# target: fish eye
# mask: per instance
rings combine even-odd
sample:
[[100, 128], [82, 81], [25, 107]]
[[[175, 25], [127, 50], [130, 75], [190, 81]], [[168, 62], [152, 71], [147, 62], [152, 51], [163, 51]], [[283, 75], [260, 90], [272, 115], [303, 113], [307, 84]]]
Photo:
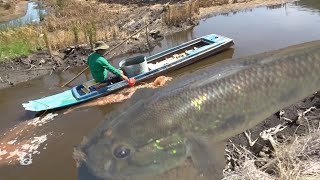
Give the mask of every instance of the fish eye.
[[131, 151], [128, 147], [122, 146], [117, 146], [119, 147], [115, 148], [113, 153], [115, 157], [121, 159], [125, 158], [129, 156]]

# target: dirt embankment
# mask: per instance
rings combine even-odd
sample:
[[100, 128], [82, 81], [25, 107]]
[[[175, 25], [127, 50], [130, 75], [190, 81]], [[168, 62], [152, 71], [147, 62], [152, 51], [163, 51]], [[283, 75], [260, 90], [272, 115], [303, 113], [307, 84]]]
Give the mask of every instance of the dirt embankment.
[[[107, 1], [101, 0], [105, 2], [101, 6], [100, 10], [108, 9], [109, 14], [112, 11], [115, 16], [109, 16], [114, 19], [115, 26], [119, 27], [118, 33], [126, 34], [121, 38], [112, 38], [104, 39], [105, 33], [101, 33], [103, 40], [112, 47], [123, 41], [129, 35], [143, 27], [145, 20], [152, 23], [149, 27], [149, 32], [148, 34], [149, 44], [146, 40], [146, 33], [144, 31], [130, 39], [128, 42], [115, 50], [110, 54], [105, 57], [110, 58], [127, 53], [145, 52], [156, 46], [163, 37], [172, 33], [184, 30], [196, 25], [200, 19], [216, 14], [267, 5], [274, 4], [281, 4], [285, 0], [232, 0], [228, 1], [216, 0], [209, 0], [205, 1], [201, 0], [177, 1], [170, 2], [166, 0], [154, 1], [149, 5], [144, 1], [139, 2], [131, 1], [131, 4], [122, 4], [120, 0]], [[0, 62], [0, 89], [12, 86], [18, 83], [32, 79], [56, 71], [62, 71], [70, 67], [79, 66], [84, 66], [86, 61], [87, 56], [91, 53], [91, 48], [89, 44], [80, 44], [54, 51], [51, 55], [45, 50], [40, 50], [29, 56], [21, 57]], [[61, 19], [61, 23], [66, 22], [65, 17], [72, 11], [67, 9], [67, 12], [58, 13], [57, 17]], [[57, 28], [63, 24], [52, 24], [52, 20], [45, 20], [44, 23], [48, 24], [48, 28]], [[57, 38], [52, 38], [52, 40], [60, 41], [58, 37], [73, 39], [72, 35], [65, 36], [58, 34]], [[79, 4], [93, 3], [80, 0]], [[53, 47], [55, 42], [51, 42]], [[76, 22], [76, 19], [71, 20]], [[95, 6], [100, 4], [93, 4]], [[174, 12], [180, 12], [175, 14]], [[181, 16], [187, 14], [187, 16]]]
[[320, 126], [320, 96], [319, 92], [295, 104], [281, 110], [268, 118], [263, 122], [251, 129], [230, 139], [227, 145], [226, 152], [227, 165], [225, 171], [225, 179], [301, 179], [318, 179], [320, 175], [319, 150], [320, 146], [319, 140]]
[[3, 22], [5, 22], [16, 19], [25, 15], [26, 14], [28, 1], [23, 0], [21, 1], [16, 1], [0, 0], [0, 23]]

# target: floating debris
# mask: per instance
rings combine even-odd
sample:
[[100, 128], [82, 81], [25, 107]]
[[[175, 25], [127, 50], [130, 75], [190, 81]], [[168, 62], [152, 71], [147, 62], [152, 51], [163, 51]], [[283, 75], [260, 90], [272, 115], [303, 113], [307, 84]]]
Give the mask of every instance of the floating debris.
[[[54, 119], [58, 114], [49, 113], [43, 117], [37, 117], [31, 120], [21, 123], [16, 126], [12, 128], [1, 136], [0, 141], [0, 165], [14, 165], [12, 164], [28, 165], [32, 164], [33, 156], [40, 153], [39, 149], [42, 144], [47, 141], [48, 137], [47, 138], [48, 134], [44, 134], [39, 136], [39, 127], [41, 127]], [[42, 149], [46, 149], [47, 144], [42, 145]]]
[[11, 145], [15, 143], [17, 140], [16, 139], [8, 142], [7, 143], [7, 144], [11, 144]]
[[29, 122], [28, 121], [28, 125], [41, 126], [47, 123], [52, 120], [54, 120], [52, 119], [56, 116], [58, 116], [58, 114], [54, 114], [50, 113], [45, 116], [46, 117], [41, 118], [39, 117], [34, 119]]
[[20, 151], [18, 151], [17, 156], [18, 156], [17, 160], [19, 161], [21, 165], [30, 165], [32, 162], [32, 155], [35, 154], [40, 154], [40, 151], [39, 153], [38, 149], [43, 142], [47, 141], [47, 135], [41, 135], [43, 136], [35, 137], [34, 137], [30, 144], [26, 144], [22, 145]]

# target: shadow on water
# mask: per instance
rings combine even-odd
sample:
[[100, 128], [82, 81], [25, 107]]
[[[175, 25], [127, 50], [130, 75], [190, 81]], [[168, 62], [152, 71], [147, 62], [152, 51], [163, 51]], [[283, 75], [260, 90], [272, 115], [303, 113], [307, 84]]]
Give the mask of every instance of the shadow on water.
[[[216, 62], [225, 59], [259, 53], [265, 51], [277, 49], [291, 45], [319, 39], [320, 35], [320, 28], [319, 13], [314, 13], [315, 9], [319, 10], [320, 1], [314, 0], [302, 0], [296, 3], [266, 8], [259, 8], [248, 11], [242, 11], [221, 16], [217, 16], [201, 21], [199, 25], [189, 30], [177, 33], [171, 36], [165, 37], [163, 41], [150, 52], [144, 53], [147, 55], [156, 53], [176, 45], [201, 36], [213, 33], [219, 34], [235, 39], [235, 44], [234, 48], [184, 68], [166, 75], [175, 78], [185, 74], [189, 74], [196, 70], [212, 65]], [[16, 166], [0, 166], [1, 179], [9, 180], [14, 179], [22, 179], [26, 180], [41, 179], [53, 180], [60, 179], [66, 179], [70, 180], [77, 179], [77, 173], [82, 180], [87, 179], [92, 179], [85, 168], [80, 168], [78, 172], [72, 157], [73, 151], [73, 146], [79, 144], [84, 136], [96, 128], [111, 111], [119, 108], [118, 104], [112, 104], [113, 105], [86, 108], [78, 110], [72, 113], [65, 115], [62, 113], [69, 108], [53, 111], [59, 114], [52, 122], [45, 127], [45, 132], [53, 132], [63, 134], [60, 138], [48, 139], [48, 145], [46, 150], [41, 150], [41, 154], [37, 155], [34, 160], [33, 164], [26, 166], [14, 165]], [[21, 103], [60, 92], [64, 90], [60, 86], [76, 75], [82, 68], [74, 68], [59, 74], [49, 75], [26, 82], [6, 89], [0, 90], [0, 114], [1, 112], [0, 131], [2, 135], [4, 133], [13, 126], [29, 119], [33, 118], [38, 114], [31, 112], [27, 112], [22, 108]], [[70, 87], [81, 83], [91, 78], [90, 72], [86, 72], [69, 85]], [[133, 54], [129, 54], [113, 59], [112, 63], [117, 66], [120, 60]], [[163, 179], [188, 179], [180, 176], [169, 177], [164, 176]], [[188, 171], [182, 171], [178, 174], [182, 174]]]

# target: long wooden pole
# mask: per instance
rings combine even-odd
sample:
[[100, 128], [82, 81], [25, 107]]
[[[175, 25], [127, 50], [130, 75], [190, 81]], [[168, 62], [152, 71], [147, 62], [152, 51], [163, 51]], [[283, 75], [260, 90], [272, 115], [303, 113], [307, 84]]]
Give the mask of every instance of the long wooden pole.
[[[149, 22], [151, 23], [147, 24], [136, 32], [131, 35], [123, 41], [114, 47], [109, 50], [109, 51], [104, 54], [104, 56], [108, 54], [113, 51], [113, 50], [117, 48], [127, 41], [135, 35], [142, 31], [153, 22]], [[83, 73], [90, 67], [88, 66], [84, 69], [73, 78], [69, 81], [63, 85], [61, 86], [64, 87], [70, 83], [78, 77]]]

